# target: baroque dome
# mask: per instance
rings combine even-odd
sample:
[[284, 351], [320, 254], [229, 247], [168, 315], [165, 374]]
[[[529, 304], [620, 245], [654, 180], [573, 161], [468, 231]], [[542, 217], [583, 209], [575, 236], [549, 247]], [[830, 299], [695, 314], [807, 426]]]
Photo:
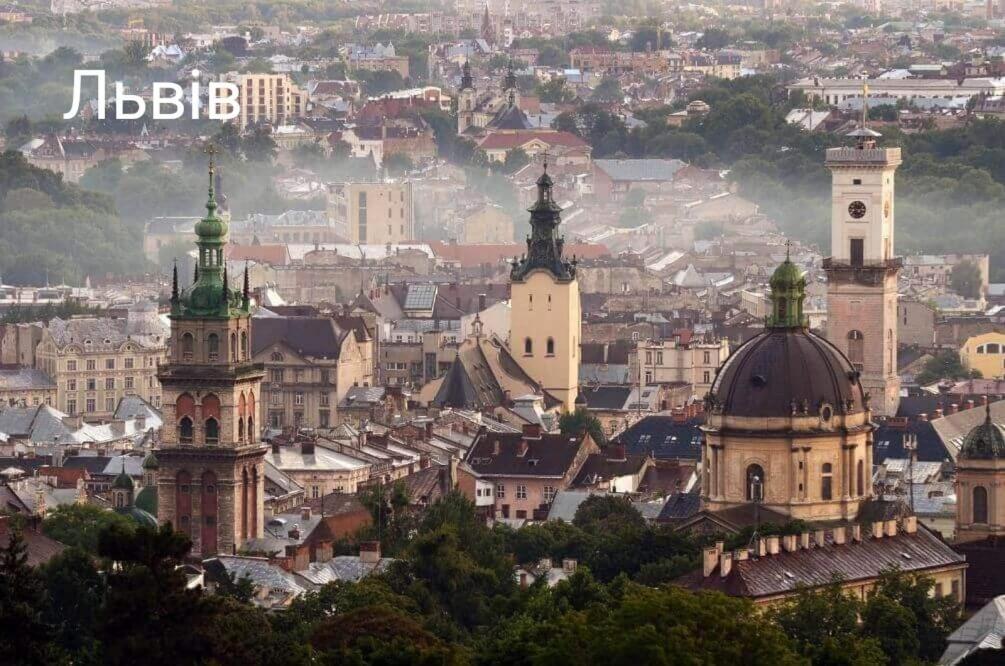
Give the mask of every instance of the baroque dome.
[[990, 402], [986, 408], [986, 416], [984, 421], [972, 429], [965, 437], [960, 450], [959, 457], [969, 459], [986, 459], [1005, 458], [1005, 429], [991, 420], [990, 413]]
[[805, 277], [787, 255], [785, 261], [777, 267], [770, 279], [772, 310], [766, 321], [766, 330], [745, 342], [729, 356], [716, 376], [708, 398], [712, 412], [726, 416], [759, 417], [819, 416], [826, 421], [834, 414], [846, 415], [864, 412], [868, 408], [858, 373], [846, 356], [832, 343], [808, 330], [808, 321], [802, 310], [805, 297]]

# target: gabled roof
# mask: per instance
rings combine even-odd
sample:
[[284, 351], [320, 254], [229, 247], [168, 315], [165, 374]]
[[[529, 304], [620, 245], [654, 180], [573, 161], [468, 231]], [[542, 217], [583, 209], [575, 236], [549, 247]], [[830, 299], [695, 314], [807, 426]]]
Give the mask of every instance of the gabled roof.
[[521, 147], [534, 141], [538, 141], [551, 146], [560, 146], [568, 148], [576, 148], [589, 149], [589, 144], [575, 134], [562, 131], [549, 131], [524, 130], [518, 131], [492, 132], [479, 142], [478, 147], [484, 150], [507, 150]]
[[[546, 433], [536, 438], [525, 438], [522, 433], [481, 433], [467, 452], [465, 460], [478, 475], [489, 477], [531, 477], [560, 478], [566, 475], [574, 465], [581, 450], [585, 445], [595, 450], [595, 445], [584, 435], [574, 436]], [[521, 449], [526, 443], [526, 449], [521, 455]]]
[[947, 647], [938, 663], [946, 665], [957, 664], [970, 654], [980, 649], [1002, 650], [1005, 643], [1005, 594], [991, 600], [947, 638]]
[[596, 168], [604, 173], [614, 181], [651, 182], [662, 182], [671, 181], [676, 173], [687, 164], [677, 159], [596, 159], [592, 161]]
[[681, 423], [671, 416], [661, 415], [651, 415], [643, 418], [621, 433], [615, 438], [616, 442], [625, 445], [628, 452], [635, 454], [652, 454], [654, 458], [675, 459], [699, 459], [703, 435], [700, 429], [701, 422], [694, 420]]

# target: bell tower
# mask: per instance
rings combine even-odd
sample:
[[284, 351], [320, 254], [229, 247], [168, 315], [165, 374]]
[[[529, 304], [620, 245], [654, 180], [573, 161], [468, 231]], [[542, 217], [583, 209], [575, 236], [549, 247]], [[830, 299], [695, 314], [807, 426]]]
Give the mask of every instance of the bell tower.
[[563, 258], [564, 239], [557, 234], [561, 209], [553, 199], [553, 182], [548, 174], [545, 160], [544, 171], [537, 181], [537, 201], [529, 208], [532, 231], [527, 240], [527, 254], [512, 263], [511, 278], [511, 318], [510, 341], [512, 353], [525, 371], [547, 391], [561, 400], [565, 411], [573, 411], [578, 394], [579, 346], [581, 339], [581, 307], [575, 257], [571, 262]]
[[[867, 106], [864, 102], [861, 127], [850, 134], [856, 145], [827, 149], [825, 166], [832, 171], [832, 201], [831, 256], [823, 261], [828, 278], [828, 301], [827, 338], [847, 355], [860, 374], [861, 384], [870, 396], [873, 414], [894, 416], [898, 408], [900, 384], [897, 369], [897, 277], [903, 261], [894, 254], [894, 174], [901, 161], [901, 148], [880, 148], [875, 141], [880, 135], [866, 127]], [[863, 101], [867, 100], [867, 89], [863, 90]]]
[[476, 92], [469, 62], [465, 61], [462, 70], [461, 86], [458, 96], [458, 134], [463, 134], [468, 128], [474, 124], [474, 112], [476, 101]]
[[163, 439], [155, 454], [158, 462], [158, 521], [168, 522], [193, 540], [193, 553], [202, 557], [235, 552], [249, 539], [263, 535], [264, 457], [266, 449], [259, 440], [255, 416], [263, 368], [251, 363], [251, 311], [248, 276], [245, 270], [243, 290], [230, 289], [224, 253], [229, 224], [218, 215], [214, 189], [214, 151], [210, 146], [209, 187], [206, 216], [196, 224], [198, 255], [195, 277], [191, 286], [180, 293], [176, 266], [174, 270], [171, 301], [171, 341], [168, 364], [162, 366], [158, 375], [163, 388]]

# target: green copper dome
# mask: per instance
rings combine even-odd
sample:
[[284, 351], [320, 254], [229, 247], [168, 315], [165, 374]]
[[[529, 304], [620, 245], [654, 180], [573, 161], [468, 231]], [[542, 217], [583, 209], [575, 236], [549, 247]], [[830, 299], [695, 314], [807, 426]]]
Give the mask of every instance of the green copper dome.
[[158, 469], [159, 463], [153, 451], [151, 451], [144, 459], [142, 466], [145, 469]]
[[772, 311], [767, 320], [767, 327], [772, 328], [808, 328], [808, 320], [803, 311], [805, 296], [806, 281], [803, 273], [791, 260], [787, 249], [785, 260], [776, 268], [769, 281], [771, 291], [770, 298], [772, 305]]
[[119, 489], [134, 490], [134, 485], [130, 476], [123, 471], [113, 480], [113, 489]]
[[1005, 431], [1002, 427], [991, 420], [990, 409], [990, 402], [986, 409], [986, 416], [984, 421], [969, 432], [964, 439], [960, 452], [959, 457], [967, 459], [988, 459], [1005, 458]]
[[171, 304], [171, 318], [229, 318], [235, 316], [247, 316], [250, 312], [250, 298], [247, 271], [243, 291], [231, 289], [229, 284], [224, 249], [228, 234], [228, 223], [218, 216], [214, 188], [214, 150], [210, 147], [209, 181], [208, 198], [206, 205], [207, 213], [195, 226], [198, 257], [193, 283], [183, 291], [179, 291], [177, 266], [174, 271]]

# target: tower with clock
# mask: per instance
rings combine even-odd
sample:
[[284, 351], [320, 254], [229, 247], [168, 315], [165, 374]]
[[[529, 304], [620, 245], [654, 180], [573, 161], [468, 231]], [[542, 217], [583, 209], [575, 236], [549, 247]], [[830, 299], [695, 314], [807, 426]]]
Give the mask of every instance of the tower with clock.
[[827, 338], [845, 352], [858, 372], [863, 389], [869, 394], [873, 413], [879, 415], [894, 415], [898, 409], [900, 384], [897, 369], [897, 277], [903, 260], [894, 254], [894, 185], [896, 168], [901, 164], [901, 148], [878, 147], [876, 140], [880, 135], [866, 126], [864, 112], [861, 127], [850, 133], [855, 145], [827, 149], [825, 165], [832, 171], [832, 209], [831, 256], [823, 261], [828, 277], [828, 303]]

